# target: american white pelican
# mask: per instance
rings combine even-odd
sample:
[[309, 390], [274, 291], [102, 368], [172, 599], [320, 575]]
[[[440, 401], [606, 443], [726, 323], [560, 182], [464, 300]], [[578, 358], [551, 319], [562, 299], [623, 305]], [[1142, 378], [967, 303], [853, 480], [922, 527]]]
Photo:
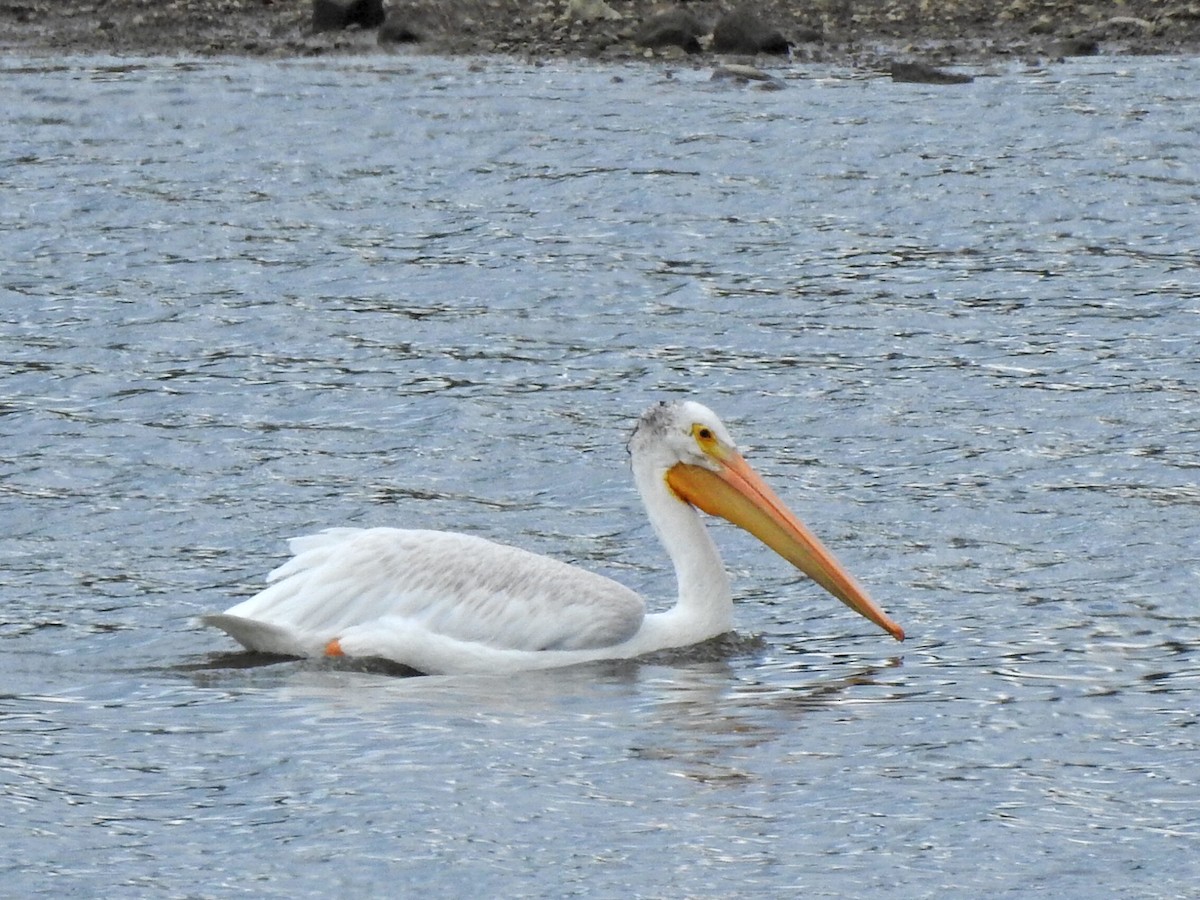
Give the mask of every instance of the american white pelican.
[[629, 444], [636, 483], [655, 531], [673, 561], [678, 582], [678, 599], [670, 610], [647, 615], [643, 598], [615, 581], [536, 554], [463, 534], [390, 528], [334, 529], [290, 541], [291, 560], [268, 574], [269, 587], [222, 613], [203, 617], [249, 649], [285, 655], [383, 657], [431, 674], [498, 672], [559, 667], [593, 660], [631, 658], [657, 650], [691, 645], [732, 630], [731, 586], [719, 555], [697, 511], [721, 516], [750, 532], [854, 610], [902, 641], [904, 634], [743, 459], [724, 425], [712, 411], [694, 401], [659, 403], [643, 413]]

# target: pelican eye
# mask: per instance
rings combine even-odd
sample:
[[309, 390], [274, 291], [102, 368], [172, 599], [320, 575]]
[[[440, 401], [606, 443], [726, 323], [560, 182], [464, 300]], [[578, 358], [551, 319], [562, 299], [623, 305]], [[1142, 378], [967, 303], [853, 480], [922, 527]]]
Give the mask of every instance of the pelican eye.
[[699, 445], [707, 452], [717, 443], [717, 438], [713, 431], [710, 427], [697, 423], [692, 426], [692, 432], [693, 436]]

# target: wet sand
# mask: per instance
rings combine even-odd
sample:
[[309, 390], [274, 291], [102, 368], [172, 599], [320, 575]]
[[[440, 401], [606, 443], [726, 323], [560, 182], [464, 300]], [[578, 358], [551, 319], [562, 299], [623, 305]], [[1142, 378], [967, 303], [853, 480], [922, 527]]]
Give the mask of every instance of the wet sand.
[[[1053, 0], [768, 0], [748, 6], [791, 41], [795, 59], [864, 65], [901, 54], [940, 63], [973, 62], [997, 58], [1044, 59], [1086, 53], [1195, 55], [1200, 48], [1200, 0], [1125, 0], [1121, 2], [1057, 2]], [[0, 7], [0, 43], [9, 55], [235, 55], [277, 57], [378, 52], [378, 31], [352, 26], [346, 30], [313, 32], [311, 0], [12, 0]], [[639, 25], [664, 5], [646, 0], [607, 0], [606, 18], [587, 20], [567, 13], [568, 0], [457, 0], [386, 5], [390, 17], [412, 24], [421, 42], [399, 45], [406, 52], [513, 55], [533, 59], [568, 57], [675, 59], [685, 55], [681, 48], [645, 49], [633, 40]], [[685, 7], [702, 21], [711, 25], [728, 4], [696, 0]]]

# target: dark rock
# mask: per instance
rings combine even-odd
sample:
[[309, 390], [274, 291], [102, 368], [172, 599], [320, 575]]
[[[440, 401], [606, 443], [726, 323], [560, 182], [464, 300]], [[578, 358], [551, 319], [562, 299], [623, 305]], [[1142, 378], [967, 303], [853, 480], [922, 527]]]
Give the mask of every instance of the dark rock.
[[314, 32], [344, 29], [345, 17], [345, 10], [342, 4], [333, 0], [313, 0], [312, 9], [312, 28]]
[[947, 85], [969, 83], [973, 81], [973, 76], [965, 74], [949, 72], [921, 62], [905, 62], [893, 60], [890, 67], [891, 79], [896, 82]]
[[347, 24], [352, 25], [356, 24], [365, 29], [377, 28], [384, 23], [386, 15], [383, 7], [382, 0], [356, 0], [348, 5]]
[[365, 29], [376, 28], [383, 24], [385, 17], [382, 0], [350, 0], [344, 3], [337, 0], [313, 0], [312, 9], [312, 28], [314, 32], [341, 30], [357, 25]]
[[424, 23], [420, 22], [409, 16], [394, 11], [389, 14], [379, 29], [377, 41], [381, 44], [393, 44], [416, 43], [426, 40], [428, 36], [428, 29]]
[[824, 31], [820, 28], [808, 26], [801, 26], [792, 30], [791, 34], [792, 38], [795, 43], [822, 43], [825, 39]]
[[783, 88], [783, 82], [769, 73], [753, 66], [730, 64], [715, 68], [709, 80], [719, 82], [723, 81], [741, 85], [752, 83], [760, 90], [779, 90]]
[[754, 66], [729, 64], [715, 68], [709, 80], [717, 81], [724, 80], [757, 81], [765, 82], [773, 80], [774, 76], [767, 72]]
[[1099, 43], [1095, 38], [1088, 36], [1078, 36], [1061, 40], [1053, 49], [1055, 55], [1062, 57], [1077, 57], [1098, 55], [1099, 51]]
[[650, 48], [677, 46], [690, 53], [700, 52], [699, 37], [706, 33], [706, 29], [693, 14], [683, 8], [675, 8], [650, 17], [635, 32], [633, 40], [639, 46]]
[[719, 52], [749, 54], [764, 53], [787, 54], [791, 46], [779, 31], [768, 25], [753, 11], [746, 9], [740, 9], [723, 15], [717, 22], [713, 31], [712, 50]]

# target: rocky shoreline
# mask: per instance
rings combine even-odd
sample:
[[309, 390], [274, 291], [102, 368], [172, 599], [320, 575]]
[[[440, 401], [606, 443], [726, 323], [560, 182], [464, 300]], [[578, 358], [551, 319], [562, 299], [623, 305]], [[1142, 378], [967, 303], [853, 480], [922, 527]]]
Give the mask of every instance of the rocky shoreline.
[[[361, 24], [314, 19], [314, 0], [0, 0], [1, 46], [10, 55], [228, 55], [282, 57], [359, 54], [403, 46], [406, 52], [512, 55], [525, 58], [674, 59], [715, 55], [711, 30], [733, 6], [716, 0], [696, 0], [673, 6], [649, 0], [396, 0], [385, 3], [386, 22]], [[1092, 53], [1196, 55], [1200, 48], [1200, 0], [761, 0], [739, 8], [783, 38], [794, 60], [866, 65], [897, 56], [920, 57], [940, 64], [978, 62], [996, 58], [1043, 59]], [[646, 23], [665, 11], [695, 20], [703, 31], [695, 45], [649, 42], [645, 36]], [[316, 0], [329, 6], [344, 0]]]

